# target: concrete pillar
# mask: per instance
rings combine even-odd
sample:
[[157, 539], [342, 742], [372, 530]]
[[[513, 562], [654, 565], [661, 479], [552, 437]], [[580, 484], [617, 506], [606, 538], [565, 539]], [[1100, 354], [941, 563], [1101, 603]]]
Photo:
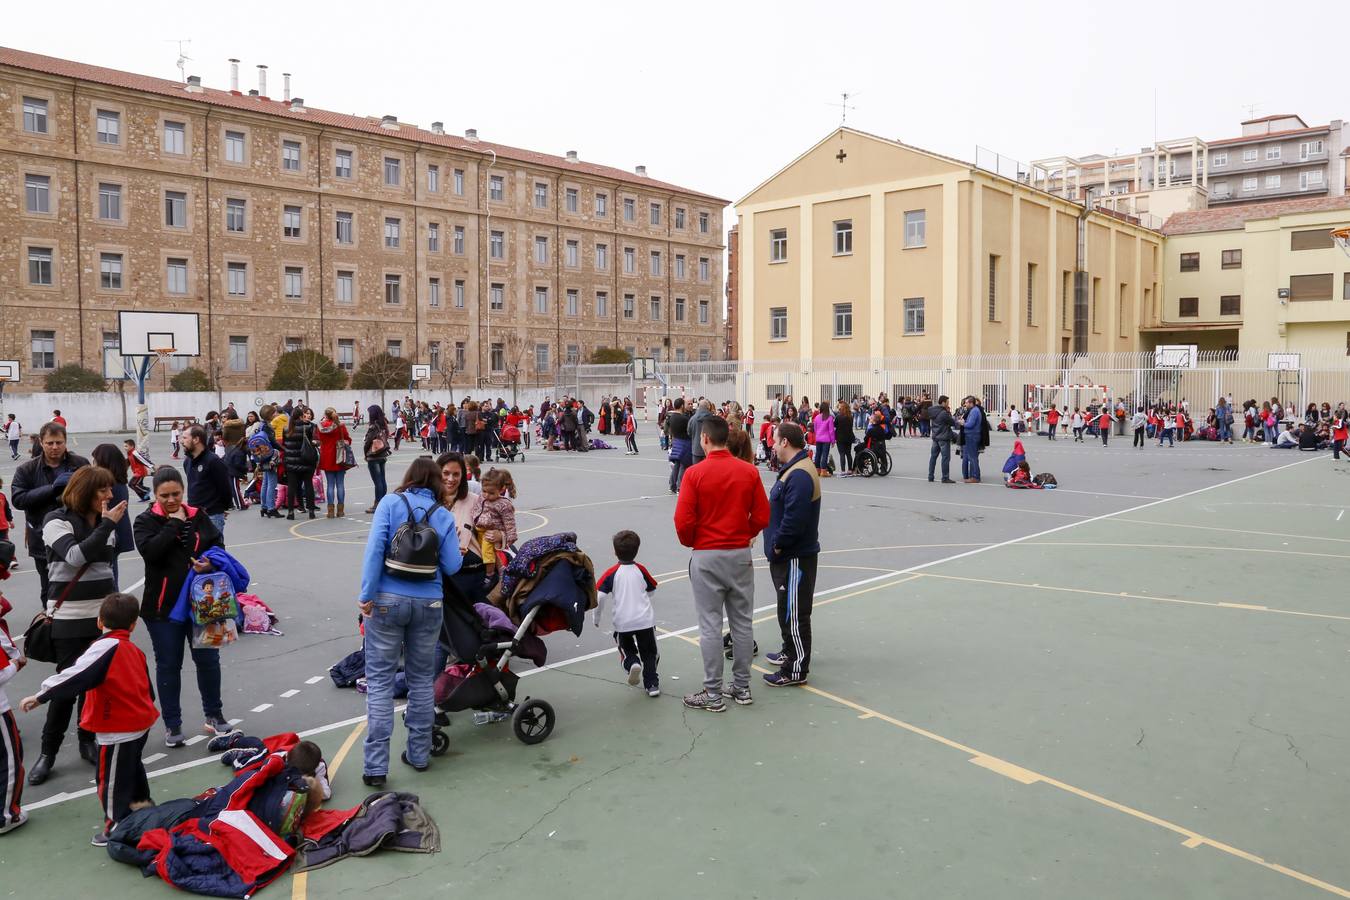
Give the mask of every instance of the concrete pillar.
[[[885, 338], [890, 324], [886, 320], [885, 292], [886, 284], [886, 221], [885, 194], [881, 189], [873, 189], [870, 194], [869, 241], [869, 306], [868, 317], [869, 339], [869, 355], [879, 359], [885, 355]], [[898, 240], [903, 241], [903, 224], [902, 220]], [[903, 328], [903, 321], [896, 327]]]
[[1048, 216], [1049, 228], [1047, 266], [1047, 271], [1043, 280], [1046, 287], [1041, 326], [1045, 337], [1044, 346], [1032, 352], [1057, 353], [1060, 319], [1059, 303], [1062, 280], [1057, 253], [1057, 209], [1051, 204]]
[[[738, 326], [739, 346], [733, 349], [741, 360], [753, 359], [755, 354], [755, 341], [758, 316], [767, 310], [768, 298], [763, 298], [763, 303], [755, 294], [754, 268], [758, 239], [754, 212], [742, 217], [738, 240], [738, 304], [734, 314], [739, 317]], [[623, 251], [616, 245], [610, 264], [617, 264], [616, 256]], [[614, 302], [619, 302], [621, 298], [616, 297]]]
[[972, 183], [970, 206], [970, 228], [969, 295], [966, 299], [970, 326], [969, 340], [957, 352], [977, 355], [983, 352], [982, 342], [987, 316], [981, 308], [981, 302], [988, 288], [985, 283], [987, 262], [982, 233], [982, 183], [977, 180]]
[[799, 355], [803, 358], [814, 357], [814, 309], [812, 284], [813, 280], [813, 235], [812, 228], [813, 210], [811, 201], [804, 201], [799, 209], [800, 250], [801, 254], [798, 309], [799, 325], [798, 332], [801, 336], [799, 343]]
[[1016, 354], [1020, 352], [1020, 337], [1025, 317], [1026, 275], [1021, 257], [1020, 220], [1021, 200], [1015, 191], [1011, 199], [1012, 205], [1010, 235], [1010, 270], [1008, 280], [1010, 296], [1008, 306], [1008, 345], [1003, 348], [995, 348], [995, 352]]
[[943, 205], [941, 247], [942, 268], [941, 325], [941, 355], [950, 356], [958, 353], [958, 327], [960, 303], [959, 286], [959, 258], [961, 215], [958, 178], [952, 177], [944, 180], [942, 187], [942, 201]]

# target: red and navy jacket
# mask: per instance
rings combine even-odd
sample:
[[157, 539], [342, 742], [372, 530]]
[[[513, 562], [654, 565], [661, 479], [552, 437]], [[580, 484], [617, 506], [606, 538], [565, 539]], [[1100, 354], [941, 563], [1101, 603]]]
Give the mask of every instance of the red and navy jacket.
[[93, 733], [129, 733], [147, 730], [158, 718], [145, 655], [130, 639], [128, 630], [110, 630], [97, 640], [69, 667], [48, 677], [36, 697], [42, 703], [57, 699], [75, 699], [84, 693], [84, 703], [79, 726]]

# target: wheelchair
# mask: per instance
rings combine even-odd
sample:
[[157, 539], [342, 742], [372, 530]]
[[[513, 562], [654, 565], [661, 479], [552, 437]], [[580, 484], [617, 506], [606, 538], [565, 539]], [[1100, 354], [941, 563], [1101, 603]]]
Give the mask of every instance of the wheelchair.
[[885, 476], [890, 473], [892, 465], [892, 458], [884, 446], [869, 448], [861, 442], [855, 447], [854, 456], [854, 474], [869, 478], [874, 475]]

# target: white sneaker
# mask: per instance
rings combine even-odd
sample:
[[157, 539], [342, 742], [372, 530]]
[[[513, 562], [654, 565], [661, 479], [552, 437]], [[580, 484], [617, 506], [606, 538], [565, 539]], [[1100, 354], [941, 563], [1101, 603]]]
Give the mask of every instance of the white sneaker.
[[642, 675], [642, 666], [640, 662], [635, 662], [628, 670], [627, 682], [629, 686], [634, 686], [640, 683]]
[[21, 811], [18, 817], [15, 818], [7, 825], [0, 827], [0, 834], [4, 834], [14, 830], [25, 824], [29, 820], [26, 811]]

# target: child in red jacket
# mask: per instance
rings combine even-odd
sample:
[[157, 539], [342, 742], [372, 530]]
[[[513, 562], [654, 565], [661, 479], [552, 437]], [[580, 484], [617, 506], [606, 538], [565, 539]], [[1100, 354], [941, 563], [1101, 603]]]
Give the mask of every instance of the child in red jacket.
[[146, 772], [142, 759], [149, 728], [158, 718], [145, 655], [130, 639], [140, 612], [140, 599], [125, 593], [113, 593], [102, 599], [98, 621], [102, 634], [71, 666], [45, 679], [38, 694], [22, 699], [21, 710], [30, 712], [51, 699], [85, 697], [79, 727], [95, 733], [100, 752], [97, 770], [97, 792], [104, 815], [103, 829], [90, 840], [94, 846], [107, 846], [109, 831], [131, 811], [152, 805]]

